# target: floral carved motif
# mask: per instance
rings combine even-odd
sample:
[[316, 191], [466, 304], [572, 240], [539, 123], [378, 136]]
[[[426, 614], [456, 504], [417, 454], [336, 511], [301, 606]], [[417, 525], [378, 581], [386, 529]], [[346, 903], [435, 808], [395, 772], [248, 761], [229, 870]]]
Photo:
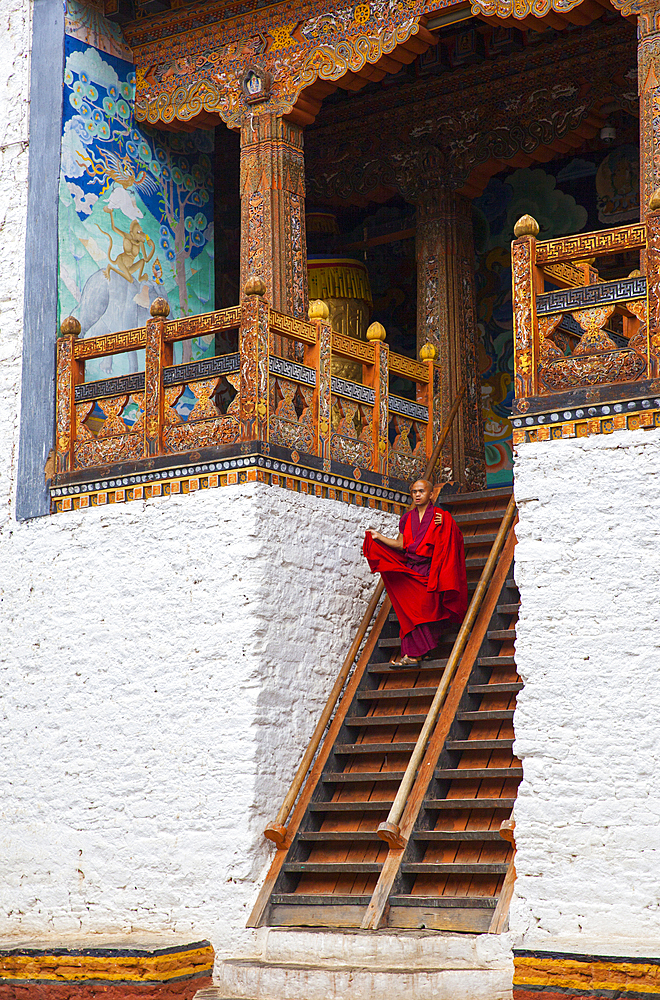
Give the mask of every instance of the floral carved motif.
[[540, 380], [547, 389], [558, 392], [583, 386], [594, 386], [614, 383], [635, 381], [644, 376], [646, 368], [645, 359], [633, 350], [625, 350], [566, 358], [552, 362], [541, 371]]

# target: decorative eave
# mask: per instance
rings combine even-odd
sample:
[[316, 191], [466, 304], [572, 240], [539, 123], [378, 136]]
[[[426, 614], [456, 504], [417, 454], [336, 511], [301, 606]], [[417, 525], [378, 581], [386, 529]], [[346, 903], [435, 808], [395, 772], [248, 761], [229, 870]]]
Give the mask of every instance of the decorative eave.
[[[398, 71], [438, 42], [433, 30], [462, 15], [476, 15], [486, 21], [537, 30], [587, 24], [612, 8], [607, 0], [473, 0], [471, 7], [464, 0], [438, 7], [437, 0], [376, 0], [329, 9], [309, 0], [297, 6], [290, 2], [269, 6], [252, 3], [248, 12], [244, 6], [219, 2], [202, 7], [192, 6], [124, 25], [125, 35], [134, 52], [137, 66], [136, 117], [140, 121], [183, 130], [225, 123], [235, 128], [261, 114], [279, 114], [302, 126], [312, 124], [325, 96], [338, 87], [352, 92]], [[245, 81], [251, 74], [264, 82], [258, 96], [248, 94]], [[612, 0], [620, 5], [634, 0]]]
[[[239, 127], [247, 117], [263, 114], [287, 115], [299, 124], [311, 124], [323, 98], [338, 84], [348, 89], [359, 89], [371, 80], [376, 82], [410, 62], [436, 42], [436, 37], [423, 26], [425, 0], [400, 0], [393, 6], [379, 0], [318, 13], [318, 9], [306, 17], [281, 24], [282, 10], [261, 12], [251, 19], [248, 39], [240, 33], [248, 28], [239, 22], [218, 22], [185, 31], [185, 22], [178, 20], [177, 27], [186, 33], [136, 45], [140, 32], [128, 33], [137, 63], [136, 115], [137, 120], [168, 125], [174, 122], [209, 124], [208, 115], [222, 120], [231, 127]], [[263, 75], [270, 82], [260, 101], [250, 100], [243, 84], [250, 71]], [[302, 90], [307, 91], [306, 99], [297, 106]], [[317, 81], [322, 85], [310, 93]]]

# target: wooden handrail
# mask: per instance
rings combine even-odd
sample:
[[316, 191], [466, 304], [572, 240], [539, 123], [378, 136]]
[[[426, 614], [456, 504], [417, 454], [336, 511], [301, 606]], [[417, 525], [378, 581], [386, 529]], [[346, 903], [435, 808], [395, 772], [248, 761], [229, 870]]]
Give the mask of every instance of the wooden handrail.
[[419, 766], [424, 755], [427, 744], [441, 709], [451, 682], [468, 640], [471, 629], [476, 619], [510, 527], [516, 514], [515, 500], [512, 495], [466, 615], [456, 639], [436, 693], [433, 700], [386, 821], [380, 824], [377, 831], [378, 836], [394, 848], [404, 848], [407, 841], [402, 837], [399, 824]]
[[[268, 824], [264, 831], [264, 836], [280, 847], [284, 845], [287, 833], [286, 822], [304, 782], [305, 777], [317, 751], [326, 728], [376, 609], [384, 590], [384, 585], [381, 578], [362, 618], [356, 635], [350, 647], [322, 713], [312, 735], [310, 742], [297, 770], [293, 780], [274, 821]], [[465, 384], [458, 393], [427, 466], [425, 475], [427, 479], [431, 476], [447, 436], [465, 393]]]

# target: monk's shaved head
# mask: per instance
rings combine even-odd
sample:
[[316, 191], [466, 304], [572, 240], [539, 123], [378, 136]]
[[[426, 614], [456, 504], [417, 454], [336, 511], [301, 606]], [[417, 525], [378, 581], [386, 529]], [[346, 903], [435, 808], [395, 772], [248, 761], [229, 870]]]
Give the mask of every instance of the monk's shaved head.
[[425, 479], [419, 479], [410, 484], [410, 488], [411, 492], [417, 485], [422, 484], [426, 488], [432, 491], [433, 489], [433, 484], [429, 481]]

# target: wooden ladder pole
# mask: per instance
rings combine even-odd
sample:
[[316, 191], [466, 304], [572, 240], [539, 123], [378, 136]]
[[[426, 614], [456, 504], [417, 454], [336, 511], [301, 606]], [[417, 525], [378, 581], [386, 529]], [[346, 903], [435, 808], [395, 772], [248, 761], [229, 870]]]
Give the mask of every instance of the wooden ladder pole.
[[321, 716], [316, 726], [307, 749], [303, 757], [287, 794], [274, 821], [268, 825], [264, 831], [264, 836], [280, 847], [284, 844], [287, 831], [285, 825], [303, 783], [308, 770], [320, 744], [322, 737], [367, 630], [384, 590], [384, 583], [380, 581], [366, 609], [357, 632], [330, 694]]
[[436, 464], [438, 460], [448, 434], [451, 428], [466, 391], [466, 384], [464, 383], [461, 387], [453, 403], [444, 426], [430, 458], [426, 469], [424, 478], [430, 481]]
[[441, 680], [386, 821], [380, 824], [377, 831], [378, 836], [394, 848], [403, 848], [407, 842], [401, 835], [399, 824], [419, 766], [424, 755], [427, 743], [436, 722], [450, 684], [468, 640], [471, 629], [476, 619], [510, 527], [516, 514], [515, 500], [512, 495], [468, 610], [455, 641]]

